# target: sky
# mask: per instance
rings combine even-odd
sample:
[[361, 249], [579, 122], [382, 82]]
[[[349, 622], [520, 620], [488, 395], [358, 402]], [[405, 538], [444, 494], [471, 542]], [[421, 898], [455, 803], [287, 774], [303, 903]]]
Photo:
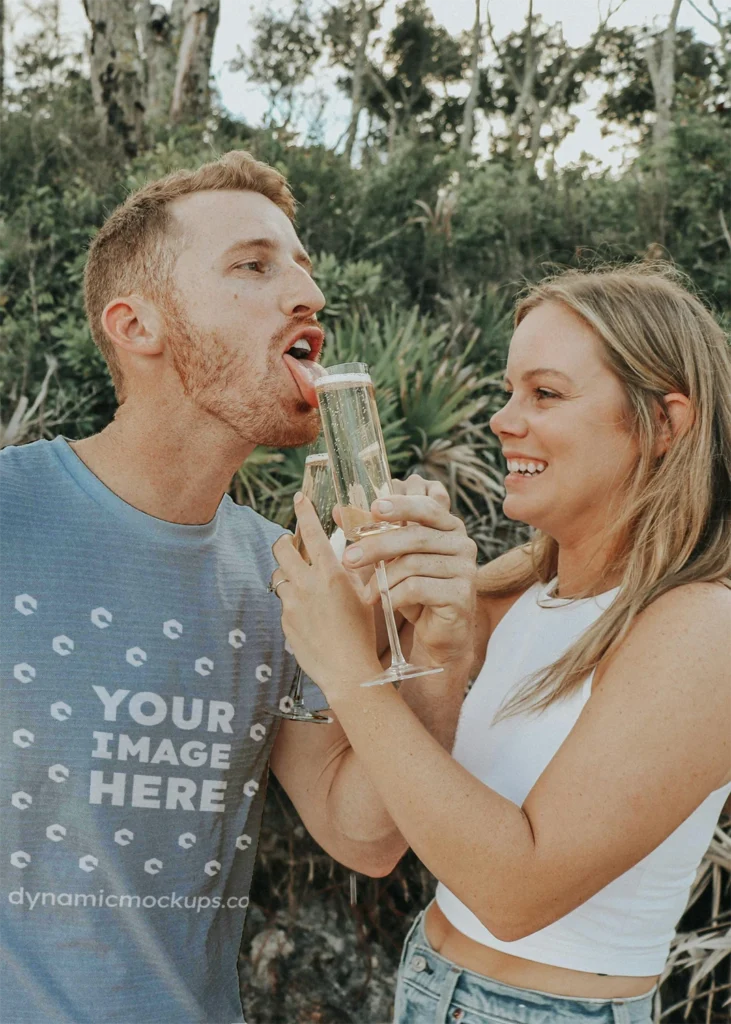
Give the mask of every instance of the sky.
[[[256, 124], [266, 111], [267, 103], [259, 87], [247, 86], [245, 73], [231, 71], [228, 66], [240, 46], [246, 51], [253, 16], [270, 4], [265, 0], [221, 0], [221, 16], [214, 47], [212, 70], [225, 107], [233, 114]], [[555, 160], [561, 166], [577, 161], [585, 151], [603, 165], [619, 167], [626, 152], [628, 136], [617, 133], [603, 138], [594, 109], [602, 86], [598, 82], [583, 103], [574, 109], [580, 120], [576, 129], [559, 147]], [[534, 0], [534, 11], [548, 23], [562, 22], [565, 36], [571, 45], [582, 45], [591, 35], [599, 21], [599, 10], [606, 11], [608, 0]], [[635, 25], [664, 25], [673, 0], [626, 0], [610, 23], [616, 27]], [[329, 96], [325, 117], [325, 141], [332, 146], [347, 127], [350, 105], [346, 98], [338, 94], [332, 73], [324, 72], [317, 79]], [[436, 20], [454, 35], [469, 29], [474, 21], [474, 0], [431, 0], [430, 6]], [[523, 26], [529, 0], [490, 0], [490, 9], [498, 39]], [[81, 0], [60, 0], [62, 29], [81, 47], [88, 25]], [[699, 38], [715, 43], [715, 32], [686, 0], [681, 7], [678, 25], [682, 28], [693, 28]], [[22, 0], [6, 0], [6, 15], [15, 38], [22, 36], [29, 26], [28, 16], [22, 14]], [[381, 21], [384, 36], [394, 24], [397, 0], [388, 0]], [[276, 7], [286, 8], [288, 0], [280, 0]], [[696, 0], [701, 8], [708, 6], [704, 0]], [[322, 0], [312, 0], [315, 7], [321, 6]]]

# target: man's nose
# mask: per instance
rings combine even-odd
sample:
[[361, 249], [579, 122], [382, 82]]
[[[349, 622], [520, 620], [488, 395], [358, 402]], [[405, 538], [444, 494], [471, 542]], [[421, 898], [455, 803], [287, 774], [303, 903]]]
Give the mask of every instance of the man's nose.
[[324, 307], [326, 301], [322, 292], [311, 276], [303, 268], [298, 266], [293, 272], [291, 287], [284, 298], [283, 311], [287, 316], [313, 316]]

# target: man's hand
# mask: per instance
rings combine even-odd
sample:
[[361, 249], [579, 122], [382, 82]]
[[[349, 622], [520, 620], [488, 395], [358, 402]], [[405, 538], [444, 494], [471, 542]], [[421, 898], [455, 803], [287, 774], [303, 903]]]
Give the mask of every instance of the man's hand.
[[375, 629], [372, 611], [367, 602], [360, 583], [340, 562], [323, 530], [310, 499], [300, 495], [294, 502], [299, 528], [311, 561], [309, 566], [295, 548], [291, 536], [283, 534], [274, 545], [273, 552], [280, 568], [274, 573], [273, 584], [281, 580], [276, 592], [282, 603], [282, 627], [300, 666], [321, 688], [330, 702], [344, 689], [380, 674], [381, 668], [377, 657]]

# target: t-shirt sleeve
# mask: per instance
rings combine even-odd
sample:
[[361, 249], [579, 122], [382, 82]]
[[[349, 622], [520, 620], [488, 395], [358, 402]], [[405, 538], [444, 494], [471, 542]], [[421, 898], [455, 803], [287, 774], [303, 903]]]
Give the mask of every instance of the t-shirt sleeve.
[[328, 700], [320, 689], [307, 675], [303, 673], [302, 684], [303, 700], [308, 709], [313, 710], [318, 710], [328, 707]]

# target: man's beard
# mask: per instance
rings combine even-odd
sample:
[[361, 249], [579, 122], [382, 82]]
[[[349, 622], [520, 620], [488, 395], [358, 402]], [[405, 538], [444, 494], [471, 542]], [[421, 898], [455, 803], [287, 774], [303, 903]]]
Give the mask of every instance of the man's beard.
[[169, 302], [165, 314], [167, 338], [174, 366], [182, 385], [184, 393], [196, 406], [227, 425], [246, 443], [275, 447], [296, 447], [310, 443], [316, 439], [320, 430], [320, 416], [301, 397], [285, 409], [282, 385], [277, 383], [283, 373], [281, 345], [278, 338], [270, 340], [265, 373], [260, 377], [255, 377], [244, 353], [230, 350], [216, 331], [204, 332], [189, 322], [177, 305]]

